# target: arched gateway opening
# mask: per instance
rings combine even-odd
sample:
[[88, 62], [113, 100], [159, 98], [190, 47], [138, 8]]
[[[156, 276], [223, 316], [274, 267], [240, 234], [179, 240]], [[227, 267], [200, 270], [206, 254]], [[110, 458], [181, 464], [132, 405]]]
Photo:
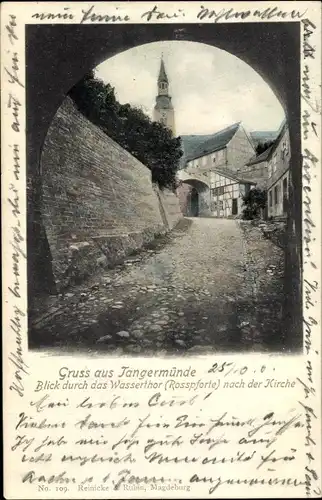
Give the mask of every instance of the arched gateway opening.
[[181, 210], [184, 215], [188, 217], [200, 217], [209, 215], [210, 211], [209, 197], [210, 191], [209, 186], [205, 183], [197, 180], [191, 179], [182, 180], [177, 190], [177, 194], [179, 199]]
[[190, 194], [189, 199], [189, 211], [191, 215], [191, 216], [196, 217], [199, 215], [199, 197], [197, 189], [193, 187]]
[[[53, 118], [68, 92], [82, 77], [88, 71], [112, 56], [136, 46], [158, 41], [173, 40], [181, 40], [204, 43], [224, 50], [238, 57], [255, 69], [272, 89], [284, 108], [289, 127], [291, 149], [289, 215], [288, 247], [286, 251], [286, 282], [290, 285], [289, 331], [297, 329], [299, 322], [294, 311], [298, 311], [301, 317], [301, 287], [299, 270], [301, 266], [301, 184], [300, 115], [300, 22], [286, 23], [227, 23], [217, 24], [215, 31], [212, 24], [162, 24], [144, 25], [128, 24], [106, 25], [44, 25], [26, 25], [26, 54], [27, 80], [26, 93], [28, 205], [28, 283], [29, 299], [34, 295], [36, 285], [42, 282], [35, 277], [39, 274], [39, 259], [44, 241], [35, 236], [43, 233], [37, 229], [41, 224], [41, 215], [39, 207], [41, 192], [40, 158], [42, 146], [48, 129]], [[201, 193], [195, 185], [193, 198], [195, 205], [198, 198], [198, 215], [201, 215], [200, 207]], [[50, 85], [48, 85], [48, 75], [50, 75]], [[45, 241], [47, 235], [41, 235]]]

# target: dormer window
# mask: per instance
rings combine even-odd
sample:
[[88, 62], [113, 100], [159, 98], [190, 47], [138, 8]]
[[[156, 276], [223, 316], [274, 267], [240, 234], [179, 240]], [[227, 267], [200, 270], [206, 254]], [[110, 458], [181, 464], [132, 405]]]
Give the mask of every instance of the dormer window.
[[282, 149], [281, 154], [282, 159], [284, 160], [285, 158], [288, 154], [288, 148], [287, 143], [285, 140], [282, 145]]

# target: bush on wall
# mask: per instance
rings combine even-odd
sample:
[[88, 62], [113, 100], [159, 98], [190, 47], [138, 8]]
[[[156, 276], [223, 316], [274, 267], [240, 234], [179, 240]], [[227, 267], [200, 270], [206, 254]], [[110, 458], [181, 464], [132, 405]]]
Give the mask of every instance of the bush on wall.
[[78, 107], [79, 111], [111, 138], [150, 169], [152, 182], [158, 184], [161, 189], [166, 187], [172, 189], [176, 188], [176, 174], [182, 154], [180, 138], [174, 138], [170, 130], [158, 122], [152, 122], [148, 116], [140, 109], [129, 104], [122, 105], [117, 101], [113, 87], [96, 78], [92, 70], [70, 90], [69, 95]]

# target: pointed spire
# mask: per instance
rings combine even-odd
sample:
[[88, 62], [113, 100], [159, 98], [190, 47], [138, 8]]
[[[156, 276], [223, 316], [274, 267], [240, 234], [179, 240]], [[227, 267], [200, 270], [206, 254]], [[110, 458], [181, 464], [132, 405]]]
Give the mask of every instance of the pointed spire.
[[163, 54], [162, 53], [161, 60], [160, 69], [159, 73], [158, 82], [164, 82], [168, 83], [168, 78], [165, 69], [163, 58]]

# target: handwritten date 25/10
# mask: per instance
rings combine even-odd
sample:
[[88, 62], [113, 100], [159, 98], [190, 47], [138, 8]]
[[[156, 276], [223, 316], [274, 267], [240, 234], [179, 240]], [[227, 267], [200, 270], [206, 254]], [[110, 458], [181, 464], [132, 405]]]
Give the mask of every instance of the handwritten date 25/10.
[[[248, 372], [249, 368], [245, 365], [246, 366], [239, 367], [233, 362], [227, 362], [217, 363], [216, 361], [208, 371], [208, 373], [213, 373], [215, 374], [222, 373], [224, 377], [225, 377], [231, 374], [234, 375], [244, 375]], [[264, 373], [266, 369], [266, 365], [262, 365], [259, 370], [260, 373]]]

